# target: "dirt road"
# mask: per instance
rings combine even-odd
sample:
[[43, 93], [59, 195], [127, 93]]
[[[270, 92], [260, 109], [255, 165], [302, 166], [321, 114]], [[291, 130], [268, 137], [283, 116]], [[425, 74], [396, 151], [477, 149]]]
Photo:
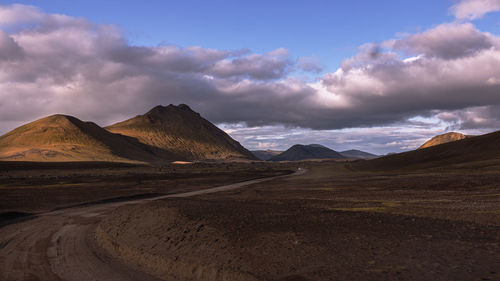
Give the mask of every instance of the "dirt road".
[[303, 174], [307, 170], [299, 168], [295, 173], [289, 175], [258, 179], [192, 192], [181, 193], [146, 199], [111, 203], [64, 209], [40, 214], [35, 218], [9, 225], [0, 228], [0, 280], [86, 280], [157, 280], [153, 277], [128, 268], [99, 251], [93, 242], [93, 232], [97, 223], [108, 213], [118, 207], [131, 204], [146, 204], [150, 201], [173, 197], [186, 197], [235, 189], [275, 179]]

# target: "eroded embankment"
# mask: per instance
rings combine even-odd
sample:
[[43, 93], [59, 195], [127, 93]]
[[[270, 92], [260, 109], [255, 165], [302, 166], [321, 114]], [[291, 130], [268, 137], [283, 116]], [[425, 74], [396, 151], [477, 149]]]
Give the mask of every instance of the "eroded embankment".
[[97, 226], [95, 234], [97, 245], [101, 247], [107, 252], [127, 265], [166, 280], [229, 280], [233, 281], [242, 280], [258, 280], [257, 277], [231, 264], [235, 259], [230, 250], [229, 243], [217, 229], [209, 226], [202, 220], [190, 220], [183, 216], [174, 208], [170, 208], [163, 202], [152, 202], [147, 205], [129, 206], [118, 209], [108, 216]]

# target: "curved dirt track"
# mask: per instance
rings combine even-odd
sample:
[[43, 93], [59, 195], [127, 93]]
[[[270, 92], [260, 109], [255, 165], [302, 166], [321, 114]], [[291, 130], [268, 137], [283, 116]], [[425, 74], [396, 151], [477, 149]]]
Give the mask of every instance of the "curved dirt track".
[[128, 268], [101, 252], [94, 245], [93, 234], [96, 225], [106, 214], [118, 207], [131, 204], [142, 204], [150, 201], [173, 197], [186, 197], [235, 189], [275, 179], [304, 174], [306, 170], [300, 169], [294, 173], [289, 175], [258, 179], [192, 192], [181, 193], [146, 199], [123, 202], [119, 202], [64, 209], [41, 214], [32, 219], [9, 225], [0, 228], [0, 280], [86, 280], [156, 280], [154, 277]]

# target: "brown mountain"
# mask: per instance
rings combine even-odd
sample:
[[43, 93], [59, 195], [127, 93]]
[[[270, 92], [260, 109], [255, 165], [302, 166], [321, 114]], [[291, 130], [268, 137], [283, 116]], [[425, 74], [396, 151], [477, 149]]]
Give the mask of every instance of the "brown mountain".
[[338, 159], [345, 158], [341, 154], [331, 149], [324, 146], [318, 144], [314, 144], [306, 145], [298, 144], [294, 145], [284, 152], [269, 159], [269, 161], [297, 161], [309, 159]]
[[167, 106], [156, 106], [144, 115], [140, 115], [122, 122], [104, 128], [111, 132], [129, 136], [137, 139], [143, 143], [160, 149], [173, 152], [177, 155], [179, 160], [223, 159], [249, 159], [256, 160], [255, 156], [224, 132], [192, 110], [186, 105], [182, 104], [178, 106], [171, 105]]
[[146, 145], [142, 144], [131, 138], [113, 134], [91, 122], [84, 122], [72, 116], [60, 115], [53, 115], [19, 127], [0, 137], [0, 160], [21, 161], [107, 161], [130, 162], [150, 162], [159, 160], [149, 149]]
[[463, 134], [455, 132], [450, 132], [444, 134], [438, 135], [432, 138], [426, 142], [421, 146], [417, 149], [421, 149], [446, 143], [464, 139], [468, 137], [467, 136]]
[[492, 133], [478, 136], [473, 136], [460, 140], [429, 147], [425, 149], [421, 149], [387, 156], [367, 161], [360, 161], [351, 164], [353, 168], [382, 170], [403, 169], [421, 169], [443, 167], [475, 167], [473, 168], [485, 167], [500, 166], [500, 131]]

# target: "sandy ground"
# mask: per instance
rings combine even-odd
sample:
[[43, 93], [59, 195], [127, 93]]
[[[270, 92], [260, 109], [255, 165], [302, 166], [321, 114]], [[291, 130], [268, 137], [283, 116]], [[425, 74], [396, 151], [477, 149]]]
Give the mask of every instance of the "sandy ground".
[[[102, 204], [83, 207], [70, 208], [44, 213], [32, 218], [0, 228], [0, 280], [156, 280], [154, 277], [138, 269], [125, 265], [118, 259], [113, 258], [96, 244], [97, 235], [95, 231], [97, 225], [109, 212], [119, 207], [124, 207], [132, 205], [149, 205], [153, 201], [173, 197], [185, 197], [235, 189], [283, 177], [283, 176], [264, 178], [198, 191], [165, 196], [153, 199], [145, 199], [132, 201]], [[296, 174], [305, 173], [303, 169]]]

